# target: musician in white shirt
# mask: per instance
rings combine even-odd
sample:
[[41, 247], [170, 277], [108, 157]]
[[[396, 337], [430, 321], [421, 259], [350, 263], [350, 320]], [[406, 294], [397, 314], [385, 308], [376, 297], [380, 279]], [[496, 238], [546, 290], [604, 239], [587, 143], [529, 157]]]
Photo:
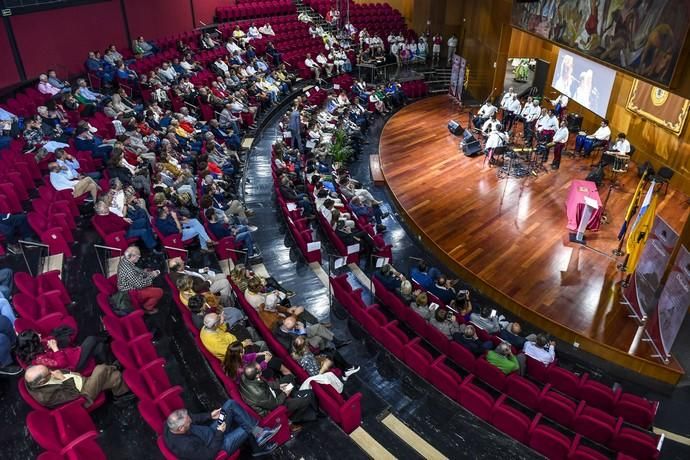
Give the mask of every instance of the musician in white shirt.
[[498, 126], [500, 126], [500, 122], [496, 120], [496, 116], [494, 113], [487, 121], [483, 123], [482, 129], [482, 133], [486, 136], [490, 135], [493, 131], [497, 129]]
[[624, 133], [618, 133], [617, 139], [615, 143], [610, 149], [624, 154], [629, 155], [631, 151], [631, 146]]
[[552, 142], [554, 142], [554, 154], [553, 161], [551, 165], [552, 169], [558, 169], [560, 165], [561, 156], [562, 152], [566, 145], [568, 141], [569, 136], [569, 132], [565, 121], [561, 121], [560, 126], [554, 135]]
[[533, 100], [533, 98], [529, 97], [522, 110], [521, 115], [523, 122], [523, 138], [530, 144], [534, 135], [535, 125], [541, 113], [541, 109], [537, 102]]
[[504, 118], [505, 130], [510, 131], [517, 118], [520, 114], [522, 110], [522, 107], [517, 95], [513, 95], [513, 97], [507, 104]]
[[[616, 142], [611, 145], [610, 150], [629, 157], [631, 150], [631, 146], [624, 133], [619, 133], [616, 138]], [[612, 164], [615, 164], [616, 159], [615, 156], [610, 153], [614, 152], [605, 152], [602, 156], [601, 160], [599, 165], [605, 167]]]
[[503, 96], [501, 101], [500, 106], [502, 109], [506, 109], [508, 105], [512, 100], [515, 95], [514, 88], [510, 87], [508, 91]]
[[584, 155], [589, 156], [594, 148], [607, 144], [611, 135], [611, 131], [608, 125], [608, 120], [602, 120], [600, 127], [591, 135], [579, 134], [576, 139], [575, 152], [579, 154], [584, 150]]
[[487, 120], [496, 114], [497, 108], [488, 100], [480, 109], [473, 121], [475, 128], [479, 128], [483, 126]]
[[547, 111], [546, 109], [542, 109], [542, 114], [537, 121], [536, 126], [538, 140], [541, 142], [548, 142], [552, 137], [555, 133], [558, 128], [558, 121], [553, 111]]
[[485, 146], [485, 151], [490, 165], [494, 164], [493, 163], [493, 156], [496, 149], [503, 146], [507, 145], [509, 138], [507, 134], [501, 130], [501, 123], [496, 123], [491, 126], [491, 131], [487, 139]]
[[567, 107], [569, 100], [568, 96], [564, 95], [565, 94], [560, 94], [556, 99], [549, 101], [553, 104], [555, 113], [559, 118], [564, 108], [565, 109]]

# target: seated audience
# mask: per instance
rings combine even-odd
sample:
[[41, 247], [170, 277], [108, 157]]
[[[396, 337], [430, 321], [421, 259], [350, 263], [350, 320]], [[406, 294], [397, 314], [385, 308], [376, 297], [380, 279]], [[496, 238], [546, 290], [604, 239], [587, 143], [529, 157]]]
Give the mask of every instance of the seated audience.
[[449, 314], [447, 310], [443, 308], [437, 308], [429, 321], [429, 324], [436, 328], [450, 339], [452, 339], [454, 334], [461, 334], [466, 326], [458, 324], [453, 314]]
[[[230, 332], [224, 317], [223, 311], [220, 314], [212, 313], [207, 314], [204, 318], [204, 327], [201, 329], [200, 336], [201, 341], [208, 351], [222, 361], [224, 361], [226, 352], [229, 345], [237, 341], [237, 337]], [[249, 337], [241, 341], [242, 345], [246, 348], [255, 345], [252, 349], [257, 348], [261, 350], [265, 350], [266, 346], [264, 342], [254, 342]]]
[[470, 321], [490, 334], [494, 334], [498, 333], [502, 326], [506, 325], [508, 323], [502, 315], [495, 314], [491, 316], [492, 309], [488, 307], [482, 307], [479, 313], [472, 313], [470, 316]]
[[410, 307], [418, 314], [426, 320], [430, 320], [433, 316], [434, 312], [430, 307], [427, 294], [425, 292], [421, 292], [417, 294], [414, 301], [410, 303]]
[[28, 222], [26, 213], [17, 213], [13, 214], [9, 213], [0, 213], [0, 234], [3, 236], [7, 243], [7, 250], [11, 253], [16, 254], [20, 254], [22, 250], [18, 243], [19, 240], [30, 240], [34, 238], [34, 233]]
[[[230, 455], [234, 454], [245, 442], [249, 442], [253, 456], [267, 455], [277, 448], [277, 444], [268, 442], [280, 431], [281, 424], [271, 429], [259, 427], [256, 420], [251, 417], [238, 403], [232, 400], [228, 400], [219, 408], [209, 413], [189, 414], [186, 409], [179, 409], [172, 412], [167, 418], [163, 435], [165, 444], [172, 453], [180, 459], [211, 460], [215, 459], [219, 453], [223, 451]], [[222, 416], [223, 421], [219, 420]]]
[[538, 334], [535, 342], [525, 341], [523, 348], [524, 354], [546, 365], [548, 365], [555, 361], [555, 341], [549, 339], [543, 334]]
[[13, 322], [5, 315], [0, 315], [0, 375], [19, 375], [23, 371], [21, 367], [16, 364], [12, 355], [12, 351], [16, 345], [17, 337], [13, 326]]
[[137, 262], [141, 259], [141, 253], [138, 247], [134, 246], [130, 246], [125, 251], [119, 262], [117, 272], [117, 286], [119, 291], [128, 292], [137, 299], [137, 303], [144, 309], [147, 314], [153, 314], [158, 312], [158, 304], [163, 295], [163, 289], [152, 286], [154, 279], [160, 274], [160, 270], [147, 270], [136, 266]]
[[50, 162], [48, 166], [50, 173], [50, 184], [57, 190], [71, 190], [74, 197], [79, 197], [86, 193], [90, 193], [90, 199], [95, 202], [97, 198], [98, 193], [101, 189], [99, 185], [90, 177], [85, 176], [76, 179], [72, 177], [72, 172], [66, 167], [62, 167], [56, 162]]
[[47, 408], [54, 408], [60, 405], [82, 397], [86, 398], [85, 407], [89, 407], [98, 397], [104, 391], [108, 390], [112, 392], [116, 402], [131, 401], [134, 397], [122, 378], [121, 372], [114, 366], [102, 364], [97, 365], [90, 376], [86, 377], [76, 372], [64, 372], [60, 370], [52, 370], [41, 364], [29, 366], [25, 372], [26, 387], [29, 393], [38, 403]]
[[454, 340], [462, 345], [470, 351], [476, 356], [480, 356], [485, 352], [493, 348], [493, 343], [490, 341], [481, 341], [478, 337], [475, 328], [471, 325], [466, 325], [463, 332], [454, 334], [452, 339]]
[[[509, 344], [505, 343], [501, 343], [493, 350], [489, 350], [486, 356], [486, 360], [507, 375], [517, 371], [521, 375], [523, 375], [525, 367], [524, 360], [524, 356], [519, 355], [517, 356], [513, 355]], [[521, 363], [519, 358], [522, 358], [523, 363]]]
[[526, 340], [532, 342], [536, 341], [536, 334], [531, 334], [523, 338], [521, 324], [517, 322], [511, 322], [513, 323], [508, 323], [503, 326], [499, 333], [500, 338], [506, 341], [518, 349], [523, 349]]
[[18, 335], [15, 352], [18, 359], [26, 365], [43, 365], [52, 369], [64, 369], [72, 371], [82, 372], [87, 366], [90, 359], [94, 358], [97, 364], [108, 364], [112, 362], [106, 338], [97, 336], [87, 336], [79, 346], [69, 347], [70, 346], [60, 347], [57, 340], [50, 336], [42, 337], [34, 330], [24, 330]]
[[286, 407], [291, 424], [291, 431], [296, 432], [302, 428], [297, 424], [312, 421], [317, 419], [317, 408], [313, 393], [309, 390], [301, 390], [295, 391], [295, 383], [294, 376], [282, 376], [271, 381], [265, 381], [261, 375], [261, 367], [256, 362], [245, 366], [240, 383], [240, 392], [244, 401], [262, 417], [266, 415], [281, 405]]

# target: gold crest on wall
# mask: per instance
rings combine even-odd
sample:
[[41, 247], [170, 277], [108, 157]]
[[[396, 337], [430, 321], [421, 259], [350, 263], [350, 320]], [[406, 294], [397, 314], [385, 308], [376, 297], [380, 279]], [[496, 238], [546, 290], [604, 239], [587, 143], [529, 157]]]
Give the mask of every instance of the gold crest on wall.
[[690, 100], [681, 97], [643, 81], [634, 79], [631, 91], [626, 106], [628, 110], [657, 124], [679, 136], [684, 127], [690, 105]]

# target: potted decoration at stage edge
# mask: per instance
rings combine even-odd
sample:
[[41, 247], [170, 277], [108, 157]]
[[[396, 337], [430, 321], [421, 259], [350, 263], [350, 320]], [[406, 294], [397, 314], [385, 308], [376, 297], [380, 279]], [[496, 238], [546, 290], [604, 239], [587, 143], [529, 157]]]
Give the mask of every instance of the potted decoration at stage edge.
[[347, 133], [342, 129], [337, 129], [334, 133], [332, 139], [332, 144], [329, 151], [330, 154], [334, 163], [334, 169], [338, 169], [346, 163], [354, 152], [348, 141]]

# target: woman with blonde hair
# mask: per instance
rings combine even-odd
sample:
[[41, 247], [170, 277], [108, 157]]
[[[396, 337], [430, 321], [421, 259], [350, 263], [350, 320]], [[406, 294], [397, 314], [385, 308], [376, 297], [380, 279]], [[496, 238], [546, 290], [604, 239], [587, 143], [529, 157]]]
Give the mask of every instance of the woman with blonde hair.
[[428, 300], [427, 292], [421, 292], [416, 295], [415, 300], [410, 303], [410, 307], [418, 314], [426, 320], [430, 320], [432, 316], [433, 312], [430, 308]]

